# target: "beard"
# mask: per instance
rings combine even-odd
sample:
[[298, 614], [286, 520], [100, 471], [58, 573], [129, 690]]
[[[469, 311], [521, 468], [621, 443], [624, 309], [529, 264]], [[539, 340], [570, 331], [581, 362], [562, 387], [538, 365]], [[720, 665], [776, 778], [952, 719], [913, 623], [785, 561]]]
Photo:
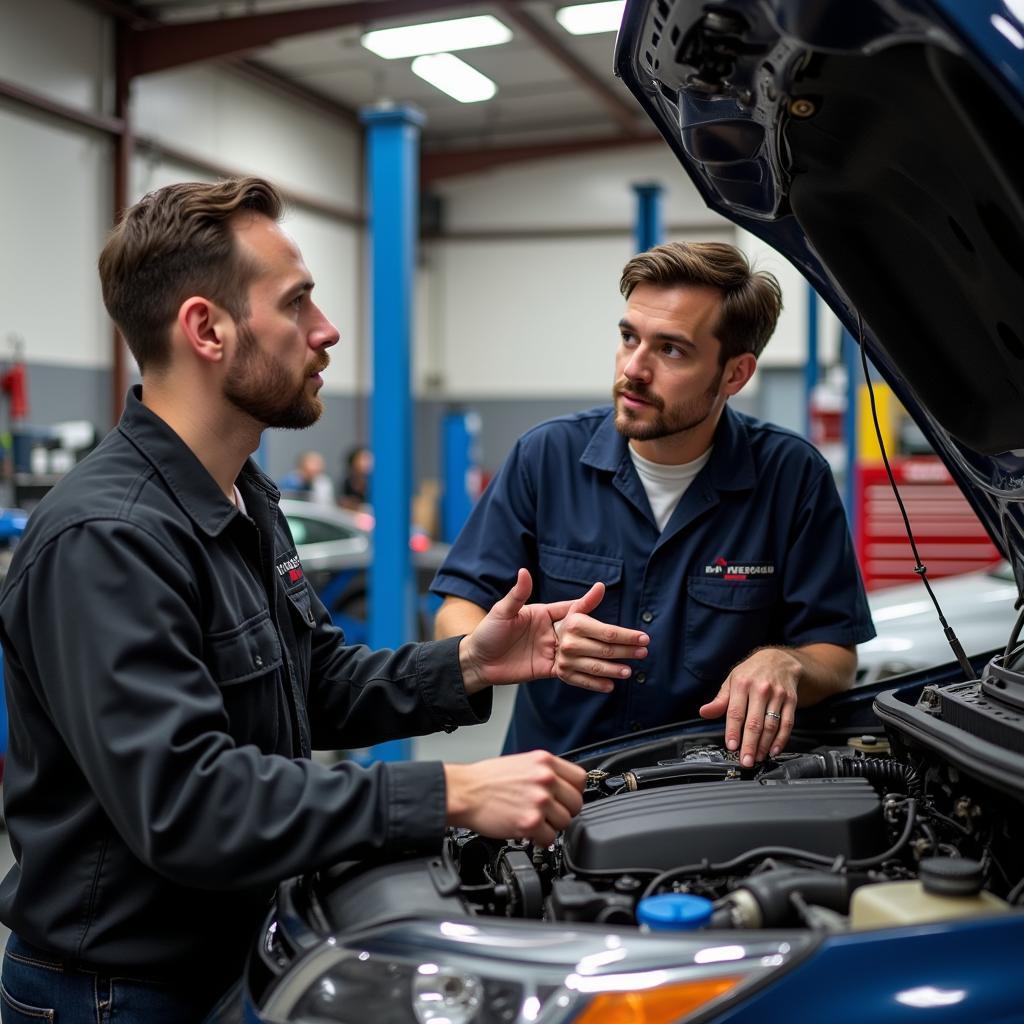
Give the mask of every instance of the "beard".
[[236, 407], [266, 426], [290, 429], [303, 429], [315, 423], [323, 413], [323, 404], [317, 394], [307, 392], [308, 374], [320, 372], [328, 366], [329, 359], [325, 353], [321, 353], [315, 364], [304, 372], [297, 385], [293, 375], [278, 359], [262, 351], [254, 334], [246, 324], [240, 323], [238, 327], [239, 345], [236, 359], [224, 382], [224, 395]]
[[[708, 389], [701, 395], [667, 408], [663, 399], [649, 389], [645, 383], [618, 380], [613, 388], [613, 401], [615, 405], [615, 426], [620, 434], [631, 440], [648, 441], [659, 439], [692, 430], [707, 420], [714, 410], [724, 372], [722, 367]], [[626, 391], [648, 403], [656, 414], [648, 421], [641, 420], [635, 411], [619, 404], [618, 398]]]

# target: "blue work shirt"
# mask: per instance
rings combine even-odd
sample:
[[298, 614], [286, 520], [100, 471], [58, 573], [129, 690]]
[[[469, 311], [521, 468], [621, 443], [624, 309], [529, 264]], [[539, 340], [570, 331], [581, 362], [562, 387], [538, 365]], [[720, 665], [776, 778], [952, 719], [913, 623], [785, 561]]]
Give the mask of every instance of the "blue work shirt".
[[436, 594], [462, 597], [487, 609], [509, 590], [521, 565], [534, 577], [533, 601], [550, 602], [579, 597], [598, 579], [608, 590], [594, 618], [643, 631], [650, 636], [648, 658], [629, 662], [634, 672], [607, 696], [546, 678], [519, 687], [504, 752], [541, 748], [558, 751], [695, 716], [699, 706], [714, 697], [731, 669], [759, 646], [820, 644], [855, 645], [875, 635], [843, 508], [828, 464], [813, 446], [792, 432], [735, 412], [727, 406], [717, 427], [711, 457], [684, 494], [664, 529], [660, 531], [610, 406], [560, 417], [537, 426], [521, 437], [477, 505], [430, 587]]

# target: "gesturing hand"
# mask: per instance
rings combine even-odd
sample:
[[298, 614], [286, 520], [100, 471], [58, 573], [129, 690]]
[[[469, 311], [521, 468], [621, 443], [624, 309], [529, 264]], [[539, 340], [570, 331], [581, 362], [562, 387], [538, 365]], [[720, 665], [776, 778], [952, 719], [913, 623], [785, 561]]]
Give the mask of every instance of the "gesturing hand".
[[587, 594], [573, 602], [564, 620], [556, 624], [555, 629], [559, 641], [555, 662], [555, 673], [559, 679], [571, 685], [606, 693], [615, 687], [611, 680], [629, 678], [632, 670], [620, 661], [624, 659], [641, 659], [647, 657], [649, 636], [636, 630], [607, 624], [592, 617], [588, 614], [597, 607], [604, 594], [604, 588], [602, 584], [593, 586]]
[[[527, 569], [520, 569], [515, 584], [506, 596], [497, 602], [472, 632], [461, 641], [459, 653], [465, 688], [470, 694], [484, 686], [525, 681], [554, 675], [557, 644], [554, 624], [566, 616], [577, 602], [565, 601], [548, 604], [525, 604], [532, 590], [532, 580]], [[595, 606], [603, 596], [605, 586], [597, 582], [580, 601], [590, 598]]]
[[726, 713], [725, 741], [728, 749], [734, 750], [739, 747], [741, 764], [747, 767], [783, 750], [793, 728], [797, 699], [797, 689], [803, 667], [798, 657], [781, 648], [765, 648], [755, 652], [732, 670], [714, 699], [700, 708], [698, 713], [705, 718], [716, 718]]

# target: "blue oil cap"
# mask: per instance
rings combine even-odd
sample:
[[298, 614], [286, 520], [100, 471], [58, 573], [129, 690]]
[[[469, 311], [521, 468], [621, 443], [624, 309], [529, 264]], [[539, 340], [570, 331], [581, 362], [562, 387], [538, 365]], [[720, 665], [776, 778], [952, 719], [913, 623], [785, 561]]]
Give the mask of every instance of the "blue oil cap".
[[709, 899], [697, 895], [669, 893], [643, 899], [638, 903], [636, 913], [638, 923], [652, 930], [666, 931], [671, 930], [694, 930], [705, 926], [712, 916], [713, 904]]

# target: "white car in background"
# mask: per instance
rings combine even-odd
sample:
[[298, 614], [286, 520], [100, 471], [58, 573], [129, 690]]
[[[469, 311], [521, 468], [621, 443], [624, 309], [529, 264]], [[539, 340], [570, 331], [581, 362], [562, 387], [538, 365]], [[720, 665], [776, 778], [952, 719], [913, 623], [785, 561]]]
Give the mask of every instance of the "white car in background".
[[[858, 647], [857, 686], [917, 669], [953, 661], [954, 655], [946, 642], [933, 604], [922, 582], [913, 582], [869, 593], [869, 603], [878, 636]], [[947, 621], [951, 625], [969, 658], [1005, 646], [1017, 614], [1014, 607], [1018, 594], [1011, 568], [1005, 560], [989, 568], [929, 582]]]

